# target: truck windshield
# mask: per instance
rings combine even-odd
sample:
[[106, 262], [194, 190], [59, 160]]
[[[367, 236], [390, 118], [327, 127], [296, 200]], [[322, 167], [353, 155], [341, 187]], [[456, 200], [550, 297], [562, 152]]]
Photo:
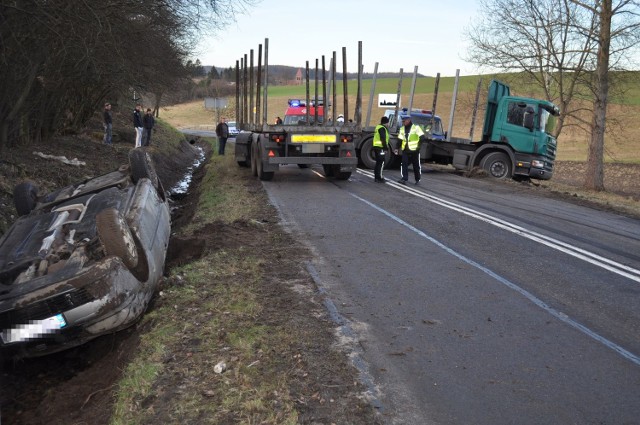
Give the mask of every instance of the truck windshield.
[[553, 115], [545, 109], [540, 108], [540, 128], [543, 129], [546, 134], [553, 134], [557, 121], [557, 117]]

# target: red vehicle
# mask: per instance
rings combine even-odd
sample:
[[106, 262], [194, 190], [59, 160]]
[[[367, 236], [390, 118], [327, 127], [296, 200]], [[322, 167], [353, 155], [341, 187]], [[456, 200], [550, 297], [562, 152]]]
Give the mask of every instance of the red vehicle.
[[318, 102], [316, 107], [316, 101], [311, 100], [309, 109], [307, 108], [305, 100], [293, 99], [289, 99], [288, 104], [289, 105], [286, 111], [283, 122], [284, 125], [307, 125], [307, 111], [309, 123], [313, 123], [317, 121], [321, 123], [324, 121], [324, 107], [321, 98]]

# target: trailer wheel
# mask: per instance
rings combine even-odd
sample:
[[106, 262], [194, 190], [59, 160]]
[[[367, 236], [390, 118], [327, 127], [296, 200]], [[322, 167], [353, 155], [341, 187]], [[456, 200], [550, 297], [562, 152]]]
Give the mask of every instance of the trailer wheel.
[[29, 214], [36, 206], [38, 197], [37, 196], [38, 188], [33, 182], [27, 181], [15, 186], [13, 193], [14, 205], [19, 216], [23, 216]]
[[350, 171], [348, 172], [344, 172], [340, 171], [340, 165], [335, 164], [337, 165], [332, 165], [333, 169], [334, 169], [333, 174], [334, 178], [338, 180], [348, 180], [351, 176], [352, 173]]
[[352, 173], [350, 172], [338, 172], [335, 176], [336, 179], [339, 180], [348, 180], [351, 176]]
[[505, 153], [499, 152], [492, 152], [484, 157], [481, 162], [481, 167], [492, 177], [499, 179], [503, 179], [510, 178], [512, 174], [512, 167], [510, 159]]
[[128, 269], [134, 269], [138, 263], [138, 255], [136, 245], [130, 230], [124, 220], [115, 208], [110, 208], [99, 212], [96, 216], [96, 225], [98, 237], [103, 246], [107, 256], [116, 256], [120, 258]]
[[[267, 172], [263, 170], [262, 159], [260, 154], [259, 153], [256, 157], [256, 165], [258, 178], [262, 181], [268, 181], [272, 180], [274, 176], [274, 172]], [[258, 141], [257, 151], [260, 153], [261, 151], [261, 147]]]
[[329, 178], [332, 177], [333, 177], [334, 169], [332, 165], [326, 164], [324, 164], [322, 165], [325, 176]]

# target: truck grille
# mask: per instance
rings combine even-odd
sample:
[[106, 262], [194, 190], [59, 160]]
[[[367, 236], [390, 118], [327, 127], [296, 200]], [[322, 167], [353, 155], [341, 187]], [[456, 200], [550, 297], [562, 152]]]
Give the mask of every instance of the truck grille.
[[547, 145], [547, 150], [546, 154], [549, 159], [554, 160], [556, 157], [557, 148], [557, 144], [556, 140], [551, 137], [548, 137], [546, 147]]

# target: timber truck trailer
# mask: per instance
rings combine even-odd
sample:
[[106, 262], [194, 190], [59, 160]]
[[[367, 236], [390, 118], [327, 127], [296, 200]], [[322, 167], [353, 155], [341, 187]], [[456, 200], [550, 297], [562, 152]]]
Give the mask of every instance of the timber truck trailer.
[[[553, 134], [559, 110], [557, 106], [549, 101], [531, 98], [511, 96], [509, 86], [497, 80], [492, 80], [488, 90], [482, 136], [480, 140], [473, 141], [473, 127], [477, 110], [481, 82], [478, 83], [469, 139], [452, 137], [452, 121], [449, 125], [449, 130], [443, 133], [439, 124], [440, 119], [435, 113], [439, 80], [439, 73], [436, 78], [433, 108], [426, 112], [433, 121], [421, 139], [420, 150], [421, 161], [449, 165], [460, 171], [469, 171], [475, 168], [482, 168], [492, 177], [500, 179], [511, 178], [519, 179], [528, 178], [547, 180], [552, 177], [556, 157], [557, 141]], [[401, 110], [397, 106], [392, 119], [399, 116], [400, 120], [390, 119], [391, 141], [392, 148], [398, 146], [397, 132], [402, 118], [410, 113], [412, 117], [421, 114], [412, 108]], [[357, 141], [356, 146], [362, 165], [369, 166], [370, 161], [364, 156], [368, 153], [372, 132], [369, 127], [364, 127], [361, 139]], [[459, 76], [456, 76], [450, 120], [453, 121]], [[398, 157], [391, 152], [387, 159], [388, 166], [398, 164]], [[401, 72], [398, 94], [398, 106], [402, 76]], [[411, 93], [411, 100], [415, 86], [415, 71], [414, 83]]]
[[[338, 125], [334, 120], [327, 120], [317, 115], [321, 108], [307, 108], [305, 119], [297, 119], [292, 123], [268, 124], [267, 104], [268, 58], [268, 39], [265, 38], [264, 69], [262, 65], [262, 45], [259, 45], [258, 62], [257, 70], [253, 65], [253, 49], [250, 53], [250, 65], [247, 67], [247, 55], [236, 63], [236, 119], [241, 130], [235, 140], [235, 159], [240, 166], [251, 167], [252, 173], [261, 180], [271, 180], [281, 165], [296, 164], [302, 169], [314, 164], [322, 165], [325, 176], [346, 181], [356, 169], [357, 163], [354, 140], [360, 136], [361, 128], [361, 96], [362, 62], [361, 42], [359, 42], [358, 75], [358, 93], [356, 98], [355, 119], [353, 123]], [[309, 61], [306, 62], [306, 105], [319, 104], [322, 99], [326, 99], [327, 83], [325, 68], [325, 59], [323, 55], [322, 60], [322, 80], [319, 84], [318, 58], [315, 67], [315, 96], [310, 100], [309, 85]], [[333, 86], [333, 117], [335, 117], [335, 98], [336, 52], [333, 52], [330, 69]], [[343, 59], [344, 109], [348, 112], [346, 70], [346, 49], [343, 47]], [[318, 92], [322, 86], [321, 98]]]

